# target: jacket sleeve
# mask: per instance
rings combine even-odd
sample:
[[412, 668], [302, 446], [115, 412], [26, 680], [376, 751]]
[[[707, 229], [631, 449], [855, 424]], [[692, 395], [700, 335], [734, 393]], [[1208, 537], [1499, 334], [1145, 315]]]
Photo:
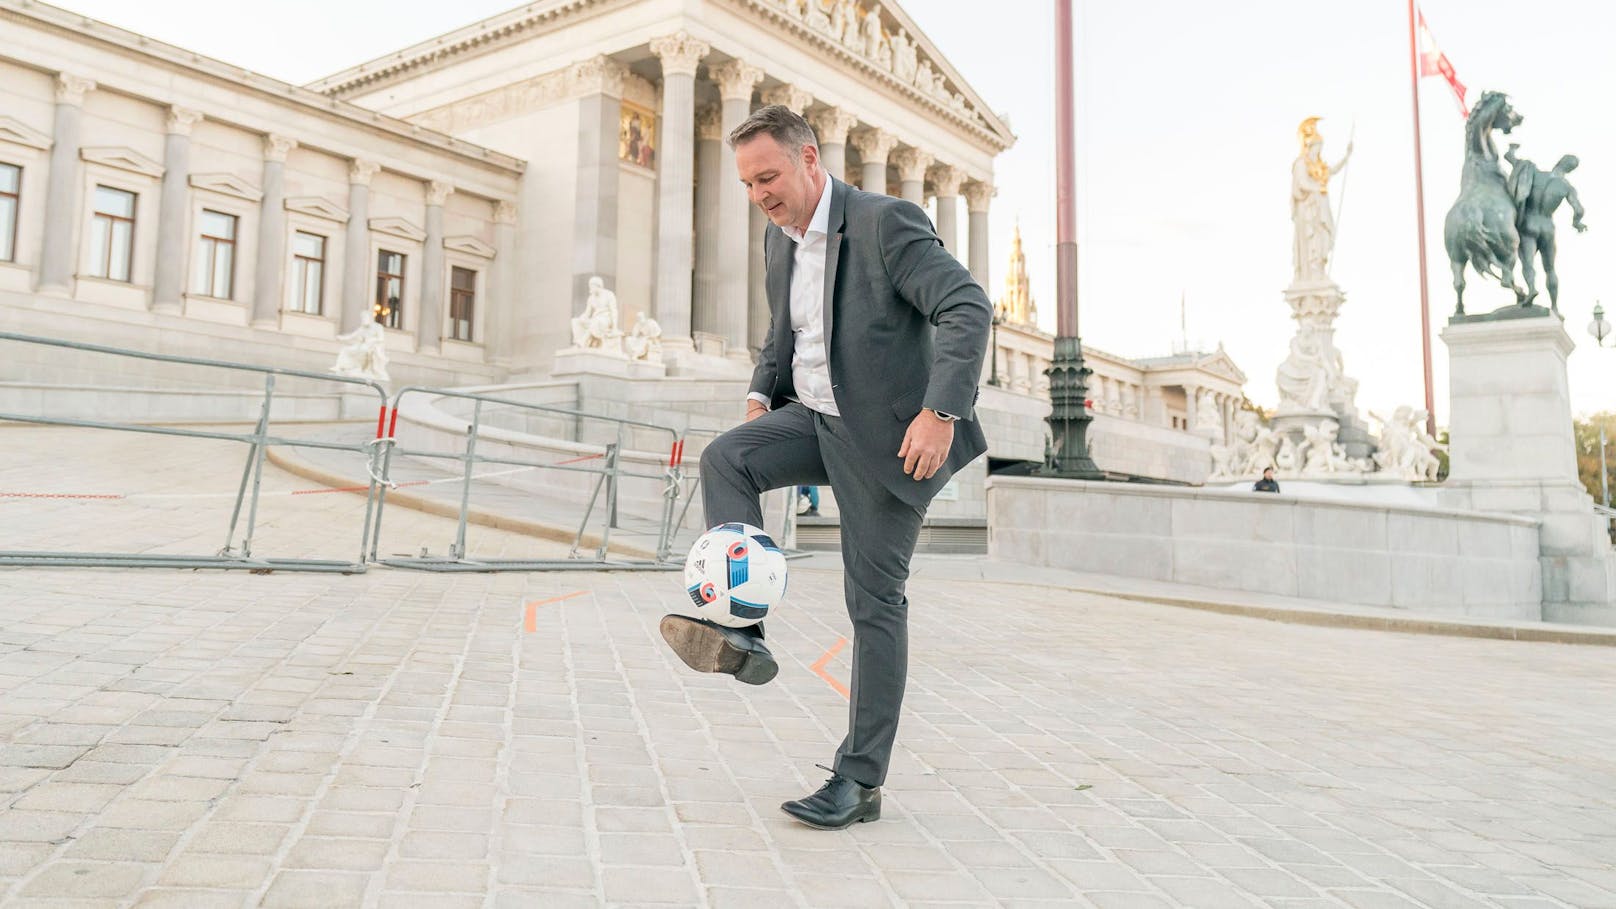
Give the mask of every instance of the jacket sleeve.
[[977, 387], [990, 338], [992, 308], [986, 294], [962, 263], [943, 247], [923, 210], [911, 202], [896, 200], [883, 206], [877, 231], [887, 274], [899, 296], [919, 310], [935, 328], [934, 357], [923, 407], [972, 420]]
[[[773, 308], [771, 306], [769, 327], [762, 346], [748, 392], [758, 394], [769, 400], [768, 407], [773, 408], [773, 393], [777, 385], [777, 352], [775, 346], [775, 329]], [[769, 257], [769, 247], [775, 241], [774, 232], [766, 230], [764, 238], [765, 242], [765, 262]]]

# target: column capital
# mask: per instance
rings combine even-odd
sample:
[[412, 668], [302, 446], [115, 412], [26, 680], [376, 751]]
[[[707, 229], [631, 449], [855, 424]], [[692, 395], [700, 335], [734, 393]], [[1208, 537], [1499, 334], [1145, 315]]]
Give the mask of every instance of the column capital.
[[203, 114], [199, 111], [193, 109], [177, 106], [171, 106], [168, 111], [166, 123], [167, 133], [171, 135], [189, 136], [194, 125], [203, 119]]
[[765, 105], [778, 105], [783, 106], [795, 113], [801, 115], [812, 102], [813, 98], [810, 93], [794, 85], [782, 84], [766, 90], [762, 93], [762, 100]]
[[298, 144], [295, 140], [283, 135], [271, 133], [266, 135], [263, 142], [264, 156], [267, 161], [285, 162], [291, 149], [295, 148]]
[[967, 201], [968, 211], [972, 213], [984, 213], [989, 210], [990, 200], [996, 193], [996, 188], [992, 184], [981, 181], [971, 181], [964, 186], [963, 193]]
[[380, 165], [376, 162], [364, 159], [353, 159], [350, 165], [349, 174], [350, 185], [369, 186], [372, 178], [380, 169]]
[[695, 134], [697, 141], [716, 141], [723, 139], [722, 118], [722, 112], [719, 105], [706, 105], [696, 111]]
[[823, 144], [844, 144], [847, 140], [848, 133], [857, 124], [857, 116], [841, 108], [827, 107], [814, 112], [807, 118], [815, 131], [819, 142]]
[[924, 181], [928, 168], [935, 162], [934, 156], [917, 148], [911, 147], [903, 147], [892, 153], [891, 159], [898, 169], [901, 182]]
[[965, 173], [959, 168], [944, 164], [935, 166], [929, 173], [934, 184], [936, 194], [939, 198], [958, 197], [961, 185], [965, 179]]
[[879, 128], [871, 127], [852, 134], [850, 138], [851, 143], [858, 151], [866, 164], [884, 163], [897, 143], [897, 137]]
[[495, 224], [516, 224], [518, 212], [515, 204], [506, 200], [498, 200], [494, 206], [493, 217]]
[[694, 76], [700, 62], [711, 50], [710, 45], [694, 38], [681, 29], [674, 34], [651, 40], [648, 48], [660, 59], [664, 75], [678, 74]]
[[624, 81], [629, 72], [626, 66], [605, 55], [599, 55], [571, 65], [568, 70], [569, 94], [575, 96], [602, 94], [620, 98], [623, 92]]
[[88, 78], [65, 72], [58, 72], [56, 79], [55, 101], [60, 104], [68, 104], [74, 106], [81, 106], [86, 93], [95, 89], [98, 85], [95, 81]]
[[721, 98], [725, 101], [736, 100], [749, 101], [756, 85], [764, 76], [762, 69], [739, 59], [733, 59], [725, 63], [709, 67], [709, 74], [719, 85]]
[[454, 186], [446, 181], [436, 180], [431, 180], [426, 185], [425, 199], [428, 206], [443, 206], [448, 196], [454, 192]]

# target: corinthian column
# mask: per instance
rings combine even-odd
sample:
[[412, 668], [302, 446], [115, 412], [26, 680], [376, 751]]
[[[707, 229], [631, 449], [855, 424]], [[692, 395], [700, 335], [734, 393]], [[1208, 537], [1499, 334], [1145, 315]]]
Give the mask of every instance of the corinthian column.
[[445, 258], [444, 249], [443, 206], [454, 187], [447, 182], [434, 180], [427, 184], [425, 195], [425, 247], [423, 251], [420, 302], [420, 319], [417, 325], [417, 351], [434, 352], [440, 350], [442, 335]]
[[946, 249], [958, 258], [957, 229], [958, 196], [964, 177], [964, 172], [954, 166], [940, 165], [931, 172], [936, 192], [937, 204], [937, 231]]
[[989, 228], [989, 204], [995, 188], [986, 182], [975, 181], [965, 185], [964, 190], [968, 212], [969, 271], [983, 288], [988, 288], [990, 261], [988, 236]]
[[571, 301], [584, 300], [590, 277], [600, 276], [608, 289], [616, 289], [619, 167], [618, 144], [623, 81], [628, 71], [623, 65], [604, 55], [572, 65], [568, 75], [579, 102], [578, 164], [576, 169], [574, 245]]
[[[745, 186], [737, 179], [733, 151], [725, 144], [723, 172], [719, 185], [718, 252], [719, 258], [718, 333], [724, 338], [727, 355], [746, 356], [748, 342], [749, 286], [749, 203]], [[733, 59], [726, 63], [710, 69], [710, 74], [719, 86], [722, 103], [722, 130], [726, 136], [740, 124], [750, 112], [752, 92], [764, 74], [761, 69], [738, 59]]]
[[663, 79], [660, 144], [658, 158], [658, 220], [655, 301], [656, 317], [663, 332], [663, 344], [674, 350], [691, 348], [692, 182], [694, 175], [694, 78], [699, 63], [711, 48], [682, 31], [650, 42], [650, 50], [661, 59]]
[[897, 143], [897, 137], [878, 128], [870, 128], [854, 134], [851, 138], [852, 143], [858, 150], [863, 160], [861, 187], [864, 191], [883, 194], [887, 192], [887, 166], [888, 156]]
[[935, 160], [932, 155], [912, 147], [906, 147], [893, 152], [892, 159], [899, 172], [901, 198], [919, 205], [924, 205], [924, 181], [927, 170]]
[[53, 134], [46, 194], [45, 221], [37, 288], [42, 293], [65, 295], [70, 293], [73, 270], [72, 259], [72, 232], [79, 206], [79, 157], [83, 96], [97, 86], [91, 79], [60, 72], [57, 76]]
[[179, 107], [171, 107], [167, 119], [164, 168], [159, 197], [159, 215], [155, 254], [152, 307], [156, 311], [178, 313], [182, 307], [183, 282], [188, 258], [185, 231], [188, 202], [189, 150], [191, 128], [203, 118], [201, 112]]
[[693, 331], [712, 333], [718, 329], [718, 286], [720, 266], [717, 238], [720, 184], [725, 180], [721, 109], [716, 105], [707, 105], [696, 113], [696, 174], [694, 228], [694, 294], [691, 312], [691, 327]]
[[370, 181], [381, 167], [375, 162], [356, 158], [351, 164], [349, 175], [350, 189], [344, 263], [344, 275], [340, 331], [347, 334], [360, 326], [368, 318], [374, 318], [367, 290], [374, 275], [375, 262], [371, 262], [368, 206]]
[[284, 294], [286, 228], [284, 171], [286, 158], [297, 142], [285, 136], [270, 133], [264, 140], [263, 195], [261, 199], [253, 299], [251, 306], [251, 324], [255, 327], [276, 328]]
[[484, 311], [482, 340], [487, 358], [497, 362], [509, 362], [515, 337], [514, 328], [515, 324], [516, 288], [520, 273], [515, 261], [517, 209], [513, 203], [502, 200], [495, 203], [493, 212], [495, 257], [490, 272], [486, 295], [488, 308]]
[[818, 138], [821, 159], [828, 174], [845, 182], [846, 141], [849, 132], [857, 122], [857, 118], [847, 111], [837, 108], [824, 108], [813, 113], [808, 119]]

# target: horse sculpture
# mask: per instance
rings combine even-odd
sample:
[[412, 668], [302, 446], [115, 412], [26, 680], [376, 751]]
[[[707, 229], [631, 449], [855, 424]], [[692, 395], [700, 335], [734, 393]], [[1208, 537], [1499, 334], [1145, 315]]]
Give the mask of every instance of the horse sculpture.
[[1465, 129], [1465, 161], [1459, 197], [1447, 213], [1445, 224], [1445, 247], [1450, 260], [1457, 299], [1456, 315], [1464, 315], [1465, 268], [1467, 263], [1482, 275], [1494, 277], [1515, 293], [1517, 303], [1528, 306], [1535, 295], [1515, 282], [1514, 274], [1518, 255], [1517, 211], [1498, 162], [1500, 158], [1491, 134], [1494, 129], [1508, 133], [1523, 121], [1501, 92], [1485, 92], [1470, 113]]

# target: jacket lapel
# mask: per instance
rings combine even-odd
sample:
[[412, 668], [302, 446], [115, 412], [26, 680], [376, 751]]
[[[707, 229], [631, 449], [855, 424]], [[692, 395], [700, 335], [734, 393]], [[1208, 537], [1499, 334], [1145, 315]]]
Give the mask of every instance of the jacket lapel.
[[794, 347], [790, 308], [790, 284], [794, 261], [793, 248], [795, 244], [777, 227], [770, 227], [772, 244], [768, 244], [766, 262], [766, 295], [772, 316], [775, 332], [771, 340], [776, 349], [777, 376], [790, 375]]
[[827, 243], [824, 281], [823, 314], [823, 326], [826, 349], [828, 356], [833, 335], [835, 292], [839, 256], [843, 239], [842, 229], [845, 222], [845, 204], [850, 187], [831, 176], [830, 181], [831, 202], [827, 226]]

